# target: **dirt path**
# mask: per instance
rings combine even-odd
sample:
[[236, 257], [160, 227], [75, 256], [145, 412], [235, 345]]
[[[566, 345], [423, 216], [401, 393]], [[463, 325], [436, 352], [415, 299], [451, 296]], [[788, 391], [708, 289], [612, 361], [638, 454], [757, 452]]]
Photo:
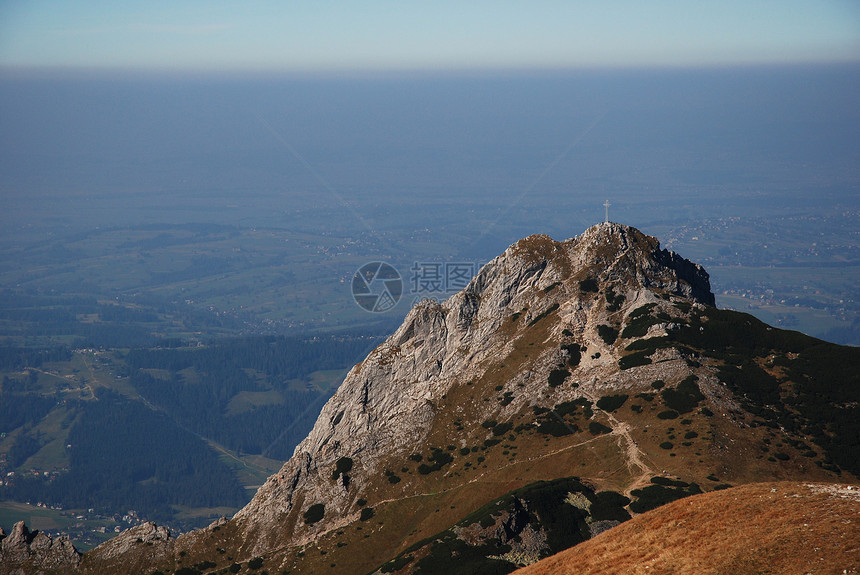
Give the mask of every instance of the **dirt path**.
[[[658, 473], [646, 462], [647, 456], [640, 448], [630, 433], [631, 427], [627, 422], [619, 421], [612, 413], [600, 410], [608, 419], [612, 430], [611, 435], [618, 437], [619, 447], [625, 455], [627, 467], [633, 479], [624, 492], [625, 496], [630, 496], [631, 491], [650, 484], [650, 478]], [[595, 409], [599, 410], [596, 406], [597, 398], [587, 391], [583, 390], [583, 394], [595, 404]]]
[[630, 435], [630, 426], [625, 422], [620, 422], [610, 415], [609, 417], [613, 424], [613, 429], [612, 434], [618, 436], [619, 440], [619, 446], [624, 451], [627, 461], [627, 466], [634, 478], [630, 485], [626, 488], [624, 494], [630, 497], [630, 492], [636, 489], [650, 484], [650, 479], [657, 473], [645, 461], [646, 454], [640, 450], [637, 443]]

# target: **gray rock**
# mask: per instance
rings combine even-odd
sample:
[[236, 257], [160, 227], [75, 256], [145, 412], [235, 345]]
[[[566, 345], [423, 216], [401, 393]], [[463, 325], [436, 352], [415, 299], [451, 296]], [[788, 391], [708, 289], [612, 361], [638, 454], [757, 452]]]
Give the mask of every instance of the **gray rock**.
[[13, 526], [11, 533], [7, 536], [0, 537], [0, 574], [14, 573], [18, 572], [23, 573], [39, 572], [46, 569], [51, 570], [61, 568], [71, 570], [77, 567], [81, 561], [81, 555], [73, 545], [67, 536], [62, 536], [56, 539], [38, 531], [29, 531], [24, 522], [20, 521]]
[[[379, 461], [398, 453], [410, 454], [431, 429], [440, 398], [453, 386], [481, 377], [497, 358], [505, 356], [516, 334], [505, 334], [502, 325], [522, 310], [529, 309], [518, 325], [541, 321], [541, 313], [556, 308], [559, 319], [551, 330], [568, 329], [593, 349], [602, 351], [599, 359], [585, 358], [573, 376], [611, 387], [635, 386], [631, 373], [618, 374], [616, 353], [598, 338], [595, 326], [608, 320], [603, 299], [580, 291], [580, 281], [591, 278], [601, 284], [612, 281], [613, 289], [626, 295], [625, 314], [642, 304], [660, 301], [654, 294], [655, 289], [713, 306], [708, 275], [702, 267], [660, 248], [658, 241], [630, 227], [608, 223], [592, 227], [580, 236], [559, 243], [546, 236], [531, 236], [519, 241], [482, 268], [467, 287], [441, 304], [430, 300], [418, 303], [409, 313], [399, 329], [350, 372], [336, 394], [327, 402], [309, 436], [296, 447], [293, 457], [261, 487], [251, 502], [234, 517], [245, 533], [250, 552], [260, 553], [284, 538], [280, 527], [298, 499], [306, 506], [323, 501], [327, 517], [311, 525], [297, 524], [291, 540], [300, 545], [353, 520], [349, 510], [369, 478], [383, 474]], [[544, 372], [544, 377], [517, 377], [527, 387], [506, 409], [515, 414], [547, 382]], [[354, 460], [350, 484], [345, 488], [330, 479], [337, 458], [346, 456]], [[546, 373], [563, 357], [558, 350], [538, 360]], [[679, 357], [677, 364], [665, 362], [659, 365], [663, 378], [673, 369], [686, 369]]]
[[165, 527], [159, 526], [152, 522], [146, 522], [124, 531], [115, 537], [100, 545], [88, 554], [103, 559], [112, 559], [124, 554], [133, 549], [145, 546], [152, 548], [152, 552], [156, 553], [160, 548], [172, 541], [169, 530]]

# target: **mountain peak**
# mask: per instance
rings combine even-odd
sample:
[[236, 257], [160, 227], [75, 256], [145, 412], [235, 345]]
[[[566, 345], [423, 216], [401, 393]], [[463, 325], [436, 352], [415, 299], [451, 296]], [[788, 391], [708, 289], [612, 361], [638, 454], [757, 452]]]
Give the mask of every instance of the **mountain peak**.
[[[641, 305], [661, 301], [656, 294], [687, 299], [701, 304], [714, 305], [707, 274], [701, 267], [661, 248], [658, 241], [634, 228], [611, 222], [590, 227], [582, 235], [560, 242], [545, 235], [533, 235], [520, 240], [483, 267], [468, 286], [442, 303], [429, 300], [415, 304], [398, 330], [350, 372], [334, 397], [325, 405], [314, 428], [279, 473], [271, 477], [235, 519], [243, 525], [255, 552], [268, 547], [281, 536], [284, 522], [293, 525], [293, 542], [300, 544], [355, 520], [355, 503], [367, 489], [376, 489], [377, 478], [396, 473], [387, 462], [395, 452], [405, 459], [420, 444], [437, 440], [441, 444], [440, 414], [449, 412], [449, 398], [466, 384], [485, 385], [492, 380], [503, 387], [516, 380], [527, 391], [498, 411], [498, 405], [475, 404], [467, 417], [476, 422], [509, 416], [540, 399], [548, 374], [576, 348], [588, 349], [591, 355], [582, 361], [581, 376], [585, 381], [607, 379], [616, 370], [619, 351], [600, 339], [597, 328], [610, 315], [624, 314]], [[497, 368], [501, 359], [515, 352], [517, 341], [529, 340], [535, 351], [525, 366]], [[326, 520], [307, 522], [296, 516], [294, 506], [311, 504], [325, 505]], [[562, 332], [573, 335], [578, 343], [567, 344], [567, 352], [545, 344], [563, 337]], [[540, 375], [529, 383], [520, 380], [529, 373]], [[348, 472], [338, 473], [338, 465], [350, 467]], [[337, 476], [335, 488], [330, 477]]]
[[558, 255], [565, 254], [570, 265], [566, 267], [567, 279], [585, 280], [589, 278], [599, 282], [615, 282], [627, 285], [634, 289], [638, 287], [664, 290], [712, 306], [716, 303], [710, 288], [709, 275], [701, 266], [679, 256], [672, 251], [661, 249], [659, 240], [631, 226], [610, 222], [593, 225], [579, 236], [558, 243], [545, 235], [532, 235], [517, 242], [503, 254], [510, 254], [532, 263], [538, 262], [542, 259], [548, 262]]

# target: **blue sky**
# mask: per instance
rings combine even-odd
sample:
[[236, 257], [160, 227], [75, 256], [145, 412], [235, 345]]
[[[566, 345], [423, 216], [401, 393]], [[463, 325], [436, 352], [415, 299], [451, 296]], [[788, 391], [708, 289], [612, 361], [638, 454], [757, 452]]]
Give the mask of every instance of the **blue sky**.
[[856, 0], [642, 0], [532, 1], [490, 0], [230, 1], [0, 0], [0, 65], [27, 67], [33, 66], [227, 70], [343, 70], [559, 68], [633, 66], [698, 66], [769, 63], [860, 61], [860, 2]]

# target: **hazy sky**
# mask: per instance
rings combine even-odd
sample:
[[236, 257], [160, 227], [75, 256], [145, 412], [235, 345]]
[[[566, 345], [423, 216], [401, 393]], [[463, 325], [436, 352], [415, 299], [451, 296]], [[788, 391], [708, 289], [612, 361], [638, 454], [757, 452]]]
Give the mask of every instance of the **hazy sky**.
[[537, 68], [670, 65], [712, 65], [756, 63], [860, 61], [860, 0], [531, 0], [430, 0], [276, 1], [158, 0], [136, 1], [96, 0], [0, 0], [0, 65], [291, 70]]

